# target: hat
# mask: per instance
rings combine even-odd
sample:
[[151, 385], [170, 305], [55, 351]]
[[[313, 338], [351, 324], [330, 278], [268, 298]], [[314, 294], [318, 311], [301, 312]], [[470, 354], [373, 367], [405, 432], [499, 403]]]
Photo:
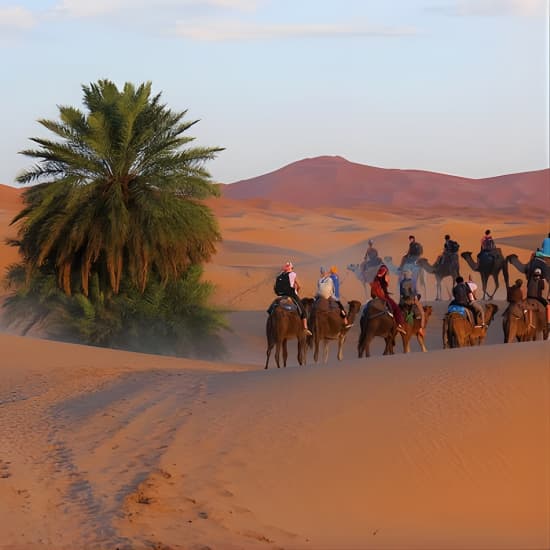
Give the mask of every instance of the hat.
[[292, 262], [288, 261], [283, 265], [283, 271], [289, 271], [293, 270], [294, 266], [293, 266]]
[[386, 265], [382, 264], [379, 268], [376, 275], [378, 277], [385, 275], [388, 271], [388, 269]]
[[541, 275], [542, 273], [541, 269], [540, 268], [536, 268], [533, 273], [535, 274], [533, 275]]
[[338, 270], [336, 266], [332, 265], [334, 266], [331, 266], [330, 271], [333, 273], [337, 273]]
[[326, 273], [326, 268], [323, 266], [321, 266], [320, 269], [320, 273], [321, 275]]
[[369, 245], [373, 245], [374, 243], [375, 242], [371, 239], [369, 239], [368, 242]]
[[409, 237], [407, 238], [411, 239], [415, 239], [415, 236], [413, 235], [409, 235]]

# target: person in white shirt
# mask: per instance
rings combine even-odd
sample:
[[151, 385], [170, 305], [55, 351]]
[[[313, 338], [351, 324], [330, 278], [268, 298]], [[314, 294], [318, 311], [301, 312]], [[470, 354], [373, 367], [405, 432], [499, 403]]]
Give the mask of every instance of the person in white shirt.
[[478, 288], [477, 284], [473, 280], [470, 274], [467, 283], [471, 291], [470, 302], [470, 306], [477, 312], [478, 321], [481, 326], [485, 326], [484, 316], [485, 318], [483, 304], [477, 298], [475, 294]]

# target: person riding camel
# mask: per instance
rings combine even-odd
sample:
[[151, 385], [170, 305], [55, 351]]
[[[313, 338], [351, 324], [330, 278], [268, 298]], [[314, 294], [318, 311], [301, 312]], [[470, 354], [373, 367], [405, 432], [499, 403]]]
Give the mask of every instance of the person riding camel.
[[536, 268], [529, 279], [527, 285], [527, 297], [539, 301], [545, 308], [546, 312], [547, 324], [550, 325], [550, 306], [549, 302], [550, 298], [550, 292], [547, 281], [542, 275], [542, 271], [540, 268]]
[[389, 271], [386, 265], [382, 264], [378, 270], [374, 280], [370, 283], [371, 287], [371, 297], [380, 299], [387, 303], [391, 310], [397, 326], [397, 331], [403, 334], [407, 334], [404, 325], [404, 318], [402, 310], [398, 305], [391, 297], [388, 289], [389, 285]]
[[399, 269], [403, 269], [403, 266], [407, 263], [415, 263], [423, 254], [423, 248], [421, 244], [417, 242], [414, 235], [409, 235], [409, 244], [407, 252], [402, 258]]
[[460, 246], [457, 241], [452, 240], [449, 234], [445, 234], [444, 238], [443, 253], [439, 255], [436, 261], [436, 265], [442, 265], [444, 264], [453, 265], [458, 268], [459, 263], [458, 256], [458, 252]]
[[411, 308], [414, 313], [414, 317], [422, 322], [418, 332], [422, 336], [424, 336], [425, 320], [424, 309], [420, 301], [420, 294], [417, 294], [413, 278], [412, 270], [405, 270], [403, 273], [403, 277], [400, 283], [400, 306], [402, 309]]
[[297, 307], [299, 315], [302, 320], [305, 334], [308, 336], [312, 336], [312, 332], [308, 329], [307, 320], [307, 315], [302, 303], [298, 295], [300, 289], [300, 285], [292, 262], [287, 261], [282, 267], [280, 272], [276, 279], [274, 286], [274, 291], [276, 295], [280, 297], [285, 296], [291, 298]]
[[476, 292], [478, 288], [477, 284], [472, 279], [470, 274], [468, 279], [467, 284], [470, 288], [471, 294], [471, 298], [470, 307], [476, 312], [476, 316], [477, 322], [479, 326], [485, 327], [485, 310], [483, 304], [477, 299]]
[[484, 234], [481, 240], [481, 244], [480, 251], [477, 255], [478, 259], [485, 254], [489, 256], [493, 256], [493, 252], [496, 248], [496, 245], [491, 233], [491, 229], [487, 229]]
[[373, 264], [379, 263], [379, 255], [377, 249], [373, 246], [375, 242], [371, 239], [369, 239], [368, 242], [368, 247], [365, 254], [364, 259], [365, 262], [370, 265], [375, 265]]
[[477, 314], [476, 310], [472, 305], [474, 298], [471, 287], [468, 283], [465, 282], [463, 276], [458, 276], [455, 280], [455, 285], [452, 290], [453, 296], [453, 300], [450, 302], [449, 307], [455, 305], [463, 307], [470, 311], [473, 317], [475, 326], [477, 324], [476, 320]]
[[344, 320], [345, 325], [344, 328], [347, 329], [351, 328], [353, 325], [348, 322], [347, 315], [345, 309], [340, 300], [340, 281], [337, 267], [333, 265], [330, 269], [329, 276], [333, 282], [334, 290], [333, 297], [339, 306], [341, 311], [341, 314]]

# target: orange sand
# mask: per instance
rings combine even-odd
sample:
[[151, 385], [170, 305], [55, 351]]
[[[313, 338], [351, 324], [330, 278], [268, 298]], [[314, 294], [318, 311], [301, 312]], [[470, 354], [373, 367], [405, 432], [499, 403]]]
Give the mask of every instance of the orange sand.
[[[340, 364], [332, 347], [328, 365], [296, 366], [295, 343], [290, 343], [289, 368], [265, 370], [265, 310], [272, 297], [272, 280], [283, 260], [293, 260], [306, 295], [312, 295], [320, 265], [340, 267], [343, 299], [365, 299], [363, 287], [345, 265], [361, 262], [368, 238], [373, 238], [380, 253], [399, 261], [411, 232], [424, 244], [425, 256], [434, 262], [447, 231], [461, 243], [461, 250], [477, 251], [482, 233], [488, 225], [505, 254], [517, 253], [523, 261], [548, 231], [547, 220], [531, 220], [528, 206], [518, 205], [515, 214], [483, 215], [479, 211], [455, 212], [439, 208], [387, 211], [379, 205], [363, 208], [297, 208], [261, 200], [238, 201], [226, 198], [211, 203], [220, 220], [224, 240], [213, 262], [207, 266], [206, 277], [218, 285], [215, 302], [233, 311], [228, 316], [233, 332], [224, 335], [228, 355], [224, 361], [210, 362], [137, 354], [0, 334], [0, 515], [3, 524], [0, 545], [2, 550], [55, 548], [304, 549], [404, 549], [538, 550], [550, 548], [550, 350], [548, 342], [503, 345], [500, 315], [491, 326], [484, 347], [458, 350], [441, 350], [441, 319], [446, 304], [437, 303], [427, 331], [428, 354], [419, 353], [414, 341], [412, 354], [404, 355], [399, 341], [396, 356], [382, 357], [382, 342], [374, 344], [371, 359], [356, 359], [357, 327], [352, 328]], [[15, 234], [6, 224], [19, 209], [19, 191], [0, 185], [0, 238]], [[0, 269], [14, 260], [14, 250], [0, 245]], [[428, 276], [428, 303], [435, 297], [434, 279]], [[501, 288], [495, 297], [501, 306], [504, 294]]]

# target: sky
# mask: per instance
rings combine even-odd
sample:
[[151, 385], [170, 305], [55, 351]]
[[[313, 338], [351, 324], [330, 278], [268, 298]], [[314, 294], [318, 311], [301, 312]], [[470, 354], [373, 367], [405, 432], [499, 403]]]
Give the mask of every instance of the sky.
[[190, 130], [196, 145], [226, 148], [206, 166], [215, 181], [226, 183], [261, 175], [303, 158], [335, 154], [357, 163], [390, 168], [421, 169], [477, 178], [549, 167], [549, 0], [279, 0], [0, 0], [0, 183], [14, 185], [17, 174], [33, 162], [18, 152], [31, 146], [30, 137], [51, 137], [36, 121], [41, 118], [58, 119], [57, 105], [82, 106], [82, 86], [106, 77], [117, 84], [149, 82], [173, 111], [187, 110], [187, 119], [200, 121]]

